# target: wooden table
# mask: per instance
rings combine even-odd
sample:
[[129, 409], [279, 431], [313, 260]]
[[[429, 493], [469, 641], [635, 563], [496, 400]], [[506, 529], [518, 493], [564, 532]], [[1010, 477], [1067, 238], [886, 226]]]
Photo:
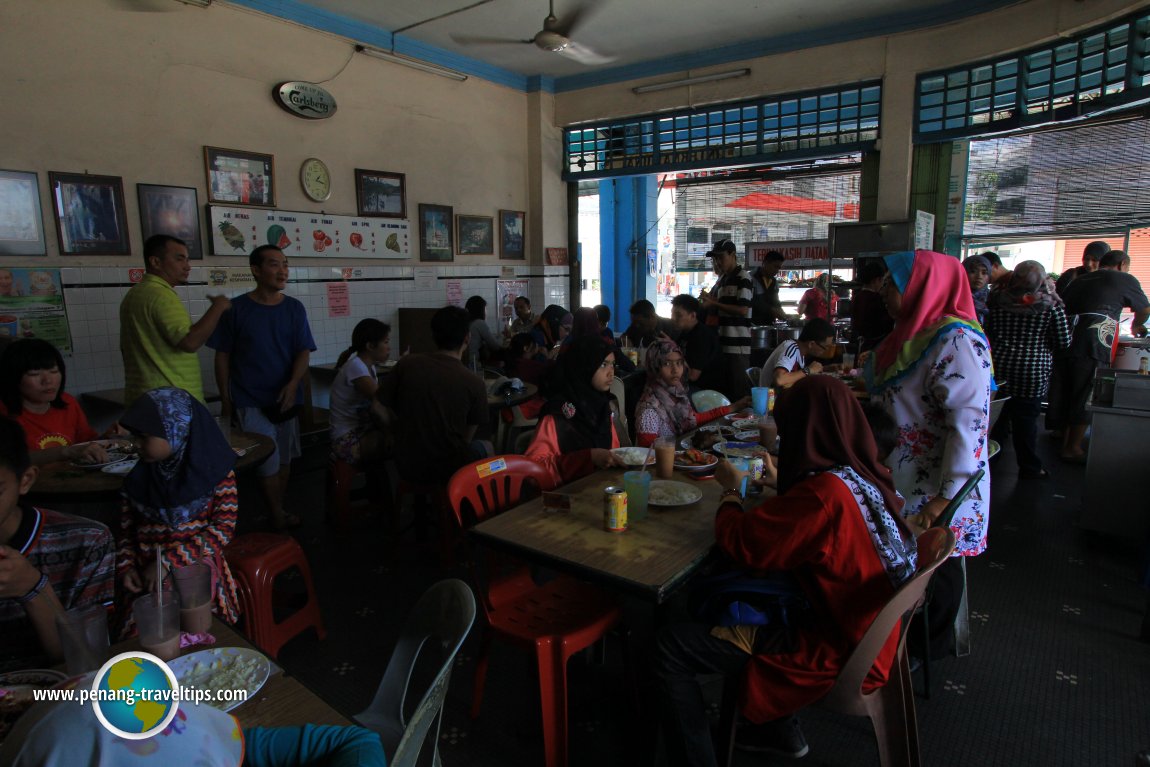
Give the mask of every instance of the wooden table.
[[[94, 500], [106, 500], [118, 496], [123, 484], [123, 475], [106, 473], [98, 469], [80, 468], [64, 461], [41, 466], [38, 477], [28, 496], [39, 503], [62, 502], [80, 502]], [[229, 441], [233, 448], [246, 450], [244, 454], [238, 457], [235, 469], [238, 474], [259, 466], [270, 456], [274, 448], [274, 442], [269, 438], [259, 434], [232, 431], [229, 435]]]
[[622, 470], [606, 468], [558, 489], [572, 498], [570, 513], [545, 512], [539, 497], [475, 526], [471, 533], [488, 545], [512, 552], [520, 557], [589, 581], [601, 583], [660, 604], [702, 564], [714, 545], [714, 520], [722, 488], [713, 479], [695, 481], [676, 471], [674, 478], [702, 490], [702, 499], [692, 504], [668, 508], [651, 506], [645, 519], [633, 522], [625, 533], [606, 532], [603, 526], [603, 488], [623, 484]]
[[[273, 660], [271, 674], [258, 693], [230, 712], [235, 715], [243, 727], [300, 726], [306, 724], [349, 726], [354, 723], [333, 708], [293, 677], [287, 676]], [[254, 649], [253, 645], [232, 628], [214, 617], [211, 632], [217, 640], [215, 645], [201, 645], [185, 648], [182, 654], [218, 647], [239, 647]], [[134, 638], [112, 646], [110, 657], [120, 653], [139, 649], [138, 639]]]

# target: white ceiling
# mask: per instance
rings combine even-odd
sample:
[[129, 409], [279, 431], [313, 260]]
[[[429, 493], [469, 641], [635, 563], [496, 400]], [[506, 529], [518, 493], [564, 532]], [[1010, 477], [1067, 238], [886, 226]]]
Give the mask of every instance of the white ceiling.
[[[548, 12], [548, 0], [491, 0], [472, 8], [479, 0], [300, 0], [280, 5], [309, 8], [356, 22], [374, 33], [386, 35], [400, 29], [394, 40], [397, 51], [410, 42], [431, 46], [439, 53], [459, 55], [523, 75], [563, 78], [599, 71], [599, 76], [611, 80], [671, 72], [758, 55], [939, 24], [1011, 4], [1011, 0], [758, 0], [554, 0], [556, 14], [561, 24], [572, 12], [581, 9], [580, 21], [571, 37], [574, 41], [614, 60], [591, 65], [517, 41], [529, 40], [539, 31]], [[458, 36], [511, 40], [507, 43], [460, 44]]]

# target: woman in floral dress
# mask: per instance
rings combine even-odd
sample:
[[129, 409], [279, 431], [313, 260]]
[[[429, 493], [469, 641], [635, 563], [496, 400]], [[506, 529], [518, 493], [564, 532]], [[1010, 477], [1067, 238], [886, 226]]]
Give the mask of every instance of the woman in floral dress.
[[[871, 397], [886, 408], [899, 426], [899, 442], [887, 460], [897, 488], [907, 501], [902, 513], [911, 529], [928, 529], [968, 478], [987, 465], [987, 431], [993, 371], [987, 340], [976, 318], [967, 275], [956, 257], [921, 250], [893, 254], [885, 258], [890, 271], [884, 279], [882, 294], [896, 325], [867, 363], [866, 374]], [[990, 500], [989, 471], [954, 515], [951, 523], [957, 542], [955, 556], [936, 573], [931, 610], [932, 637], [948, 634], [962, 595], [962, 573], [956, 556], [976, 556], [986, 549]]]

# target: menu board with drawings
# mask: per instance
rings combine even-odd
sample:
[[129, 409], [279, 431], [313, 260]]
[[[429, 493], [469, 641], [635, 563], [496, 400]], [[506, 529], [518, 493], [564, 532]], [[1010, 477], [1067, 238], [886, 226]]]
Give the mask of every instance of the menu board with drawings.
[[410, 225], [407, 220], [372, 218], [209, 205], [208, 209], [211, 247], [212, 254], [219, 256], [246, 256], [256, 247], [269, 244], [279, 247], [288, 257], [335, 258], [372, 258], [411, 259]]

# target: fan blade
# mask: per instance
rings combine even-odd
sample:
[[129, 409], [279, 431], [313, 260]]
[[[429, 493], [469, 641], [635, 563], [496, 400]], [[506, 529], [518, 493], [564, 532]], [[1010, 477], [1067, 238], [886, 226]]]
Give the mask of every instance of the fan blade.
[[611, 56], [600, 53], [584, 45], [573, 42], [558, 53], [585, 65], [598, 65], [610, 63], [615, 61], [616, 57]]
[[584, 27], [589, 19], [593, 18], [596, 13], [602, 8], [603, 3], [592, 0], [585, 0], [569, 12], [554, 26], [554, 30], [567, 37], [571, 37], [576, 29]]
[[458, 35], [452, 34], [450, 36], [452, 40], [462, 45], [491, 45], [514, 44], [530, 44], [534, 42], [531, 40], [484, 37], [476, 36]]

